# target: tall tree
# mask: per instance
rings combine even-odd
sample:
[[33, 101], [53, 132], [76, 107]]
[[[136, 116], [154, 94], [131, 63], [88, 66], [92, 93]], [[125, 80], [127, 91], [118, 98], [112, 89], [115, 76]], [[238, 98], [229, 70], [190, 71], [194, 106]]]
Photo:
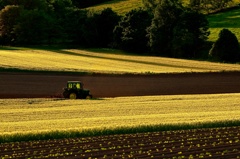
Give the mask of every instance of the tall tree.
[[47, 14], [43, 11], [35, 10], [24, 10], [21, 15], [18, 23], [16, 26], [14, 31], [16, 35], [16, 42], [19, 44], [42, 44], [52, 42], [53, 38], [53, 37], [49, 35], [53, 35], [53, 34], [56, 29], [53, 24], [54, 24], [54, 19], [53, 19]]
[[159, 55], [166, 56], [171, 56], [171, 41], [173, 38], [173, 30], [175, 26], [176, 26], [180, 15], [183, 13], [184, 9], [181, 3], [177, 0], [160, 0], [160, 1], [154, 10], [154, 17], [152, 20], [151, 26], [147, 29], [148, 33], [149, 43], [151, 50]]
[[147, 45], [148, 40], [146, 36], [147, 32], [146, 33], [146, 29], [151, 23], [152, 16], [147, 10], [143, 10], [141, 7], [140, 9], [136, 9], [132, 10], [126, 14], [125, 15], [120, 21], [118, 25], [116, 26], [114, 30], [115, 38], [115, 46], [118, 45], [117, 47], [127, 51], [137, 52], [141, 53], [142, 52], [146, 52], [148, 48]]
[[196, 57], [207, 39], [208, 39], [208, 35], [211, 33], [207, 30], [209, 29], [208, 24], [209, 24], [205, 16], [206, 15], [201, 14], [201, 13], [190, 10], [185, 10], [179, 18], [179, 20], [173, 31], [174, 35], [172, 41], [172, 48], [174, 56], [175, 57], [193, 58]]
[[222, 29], [219, 34], [219, 38], [217, 40], [213, 45], [210, 51], [209, 50], [209, 55], [214, 59], [219, 61], [235, 63], [240, 61], [240, 48], [238, 40], [236, 36], [230, 30], [226, 29]]
[[15, 42], [16, 40], [15, 28], [19, 21], [19, 19], [23, 10], [23, 8], [19, 6], [13, 5], [7, 5], [9, 6], [5, 6], [5, 8], [0, 11], [0, 31], [1, 43], [4, 44], [10, 44]]
[[85, 44], [84, 33], [84, 25], [87, 20], [87, 12], [88, 11], [79, 9], [73, 8], [69, 8], [66, 13], [62, 17], [60, 21], [59, 19], [60, 25], [57, 26], [63, 31], [58, 35], [61, 35], [63, 42], [71, 43], [80, 45], [84, 46], [86, 43]]
[[84, 31], [84, 37], [88, 46], [97, 47], [108, 47], [108, 46], [112, 41], [114, 27], [116, 26], [120, 18], [117, 14], [116, 12], [112, 11], [112, 9], [111, 8], [107, 8], [98, 13], [89, 14], [88, 18], [87, 18], [85, 23], [83, 27]]

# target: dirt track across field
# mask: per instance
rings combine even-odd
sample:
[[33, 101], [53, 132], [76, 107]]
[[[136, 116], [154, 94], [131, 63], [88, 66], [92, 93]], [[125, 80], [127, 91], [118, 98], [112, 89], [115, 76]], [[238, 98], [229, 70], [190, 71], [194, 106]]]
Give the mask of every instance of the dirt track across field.
[[78, 80], [83, 82], [85, 88], [89, 89], [95, 98], [108, 97], [131, 96], [156, 95], [166, 95], [189, 94], [201, 94], [224, 93], [240, 93], [240, 72], [210, 73], [194, 73], [172, 74], [146, 75], [80, 75], [60, 74], [38, 73], [14, 73], [0, 72], [0, 98], [36, 98], [53, 97], [61, 94], [63, 88], [69, 80]]

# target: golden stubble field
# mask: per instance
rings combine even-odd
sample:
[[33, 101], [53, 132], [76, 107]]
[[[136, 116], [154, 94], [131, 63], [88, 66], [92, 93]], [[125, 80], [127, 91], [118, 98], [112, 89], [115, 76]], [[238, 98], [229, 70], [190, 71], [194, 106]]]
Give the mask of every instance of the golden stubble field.
[[48, 131], [75, 130], [99, 129], [123, 127], [132, 127], [144, 125], [174, 124], [208, 122], [219, 121], [236, 120], [240, 120], [240, 94], [212, 94], [210, 95], [184, 95], [162, 96], [152, 96], [130, 97], [107, 98], [91, 100], [73, 100], [51, 99], [0, 99], [0, 134], [30, 133], [39, 133]]
[[62, 49], [56, 50], [43, 50], [22, 48], [18, 48], [15, 50], [0, 50], [0, 68], [14, 68], [26, 70], [34, 70], [57, 71], [84, 72], [95, 73], [107, 73], [114, 74], [135, 73], [140, 74], [163, 73], [169, 73], [204, 72], [209, 72], [232, 71], [240, 71], [240, 64], [223, 64], [203, 61], [187, 60], [171, 58], [156, 57], [152, 56], [147, 56], [127, 55], [117, 50], [112, 50], [100, 49], [96, 51], [86, 50], [72, 49], [66, 50]]

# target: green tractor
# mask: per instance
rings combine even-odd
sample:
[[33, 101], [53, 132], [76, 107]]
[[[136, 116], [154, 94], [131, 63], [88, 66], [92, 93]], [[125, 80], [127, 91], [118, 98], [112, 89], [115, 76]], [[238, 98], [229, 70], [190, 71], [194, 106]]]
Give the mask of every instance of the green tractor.
[[91, 95], [89, 90], [83, 89], [83, 85], [82, 82], [78, 81], [69, 81], [67, 82], [67, 86], [68, 87], [64, 88], [63, 95], [64, 98], [73, 99], [91, 99], [92, 97], [92, 95]]

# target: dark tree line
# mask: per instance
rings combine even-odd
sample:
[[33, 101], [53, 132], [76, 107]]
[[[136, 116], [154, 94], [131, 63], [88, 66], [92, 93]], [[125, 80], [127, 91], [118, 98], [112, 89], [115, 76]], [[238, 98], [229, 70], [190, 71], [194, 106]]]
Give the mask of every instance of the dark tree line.
[[[113, 30], [121, 17], [110, 9], [104, 9], [103, 11], [94, 13], [83, 9], [80, 9], [74, 5], [71, 0], [8, 0], [8, 1], [8, 5], [3, 6], [0, 12], [0, 36], [1, 44], [8, 45], [51, 44], [74, 44], [82, 46], [97, 47], [107, 47], [112, 39], [113, 35]], [[7, 1], [3, 0], [0, 4], [6, 3]]]
[[[208, 27], [208, 22], [204, 14], [195, 7], [203, 1], [192, 0], [189, 6], [183, 6], [180, 0], [143, 0], [145, 8], [134, 9], [122, 16], [119, 15], [109, 8], [99, 11], [89, 11], [82, 8], [79, 0], [0, 0], [0, 43], [3, 45], [39, 45], [46, 44], [50, 45], [54, 44], [75, 45], [83, 47], [111, 47], [138, 53], [147, 53], [162, 56], [184, 58], [195, 58], [200, 57], [205, 46], [209, 34]], [[210, 53], [211, 57], [216, 56], [220, 56], [216, 48]], [[86, 1], [80, 2], [90, 5], [97, 3], [97, 0]], [[224, 60], [230, 62], [235, 61]], [[215, 44], [214, 47], [219, 45]]]

